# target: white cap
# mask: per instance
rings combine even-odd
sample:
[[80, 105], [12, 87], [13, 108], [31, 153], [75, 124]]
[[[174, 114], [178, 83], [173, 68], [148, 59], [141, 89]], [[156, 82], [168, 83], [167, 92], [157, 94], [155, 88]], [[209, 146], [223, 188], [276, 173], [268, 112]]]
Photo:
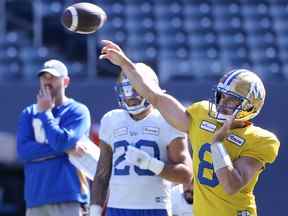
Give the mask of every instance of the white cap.
[[43, 66], [41, 70], [38, 72], [38, 76], [40, 76], [45, 72], [49, 73], [54, 76], [59, 77], [63, 77], [68, 76], [68, 72], [67, 68], [64, 63], [58, 60], [52, 59], [47, 61], [46, 61]]

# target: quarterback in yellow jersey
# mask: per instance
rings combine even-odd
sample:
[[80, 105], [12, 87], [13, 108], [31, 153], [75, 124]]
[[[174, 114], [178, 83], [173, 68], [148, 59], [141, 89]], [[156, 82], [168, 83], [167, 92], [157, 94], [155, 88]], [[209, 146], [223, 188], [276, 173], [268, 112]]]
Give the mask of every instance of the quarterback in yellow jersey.
[[254, 73], [245, 69], [239, 69], [228, 72], [220, 80], [214, 92], [214, 98], [209, 101], [203, 101], [194, 103], [186, 109], [179, 101], [170, 95], [163, 92], [160, 87], [152, 83], [136, 68], [134, 63], [127, 57], [118, 45], [110, 41], [103, 41], [104, 45], [100, 59], [108, 59], [114, 64], [120, 66], [137, 92], [149, 101], [154, 107], [158, 109], [166, 120], [177, 129], [188, 133], [193, 149], [194, 191], [194, 215], [199, 216], [257, 216], [257, 210], [253, 190], [260, 174], [268, 163], [272, 163], [277, 156], [280, 144], [275, 134], [254, 125], [249, 121], [259, 113], [265, 101], [265, 88], [260, 78]]
[[[232, 188], [225, 191], [222, 184], [221, 185], [213, 168], [213, 160], [211, 154], [210, 144], [217, 127], [221, 127], [220, 123], [208, 116], [209, 109], [209, 105], [207, 101], [201, 101], [190, 106], [187, 110], [190, 115], [191, 112], [191, 123], [189, 129], [190, 140], [193, 144], [193, 168], [195, 177], [194, 182], [194, 207], [195, 215], [206, 216], [214, 215], [225, 216], [253, 216], [257, 215], [255, 200], [253, 193], [254, 187], [258, 180], [258, 176], [263, 169], [259, 168], [249, 182], [242, 189], [235, 191]], [[245, 127], [231, 130], [226, 139], [224, 139], [223, 144], [232, 161], [236, 162], [239, 157], [250, 157], [256, 159], [264, 167], [265, 163], [272, 163], [277, 154], [279, 146], [277, 138], [271, 133], [258, 127], [249, 124]]]

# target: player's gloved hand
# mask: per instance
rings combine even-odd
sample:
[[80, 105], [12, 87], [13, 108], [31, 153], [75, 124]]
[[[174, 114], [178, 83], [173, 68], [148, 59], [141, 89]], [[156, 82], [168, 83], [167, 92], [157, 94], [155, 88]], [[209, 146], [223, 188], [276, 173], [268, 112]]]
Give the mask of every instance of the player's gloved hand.
[[90, 216], [101, 216], [103, 209], [101, 206], [94, 204], [93, 203], [90, 207]]
[[155, 159], [157, 158], [152, 157], [147, 153], [139, 149], [132, 146], [128, 146], [128, 148], [126, 152], [126, 160], [131, 163], [137, 166], [142, 169], [146, 169], [150, 170], [156, 174], [157, 175], [159, 175], [163, 169], [165, 165], [162, 161]]

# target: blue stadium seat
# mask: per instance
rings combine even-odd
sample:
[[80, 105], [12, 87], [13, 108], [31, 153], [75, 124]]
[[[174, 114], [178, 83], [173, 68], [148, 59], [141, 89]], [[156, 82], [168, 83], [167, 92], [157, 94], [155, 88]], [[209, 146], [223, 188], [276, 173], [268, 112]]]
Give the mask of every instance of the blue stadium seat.
[[78, 61], [68, 61], [70, 62], [65, 62], [69, 67], [70, 76], [74, 79], [74, 78], [81, 79], [86, 79], [88, 78], [88, 74], [87, 74], [88, 72], [87, 65]]
[[[158, 63], [160, 70], [168, 70], [167, 75], [162, 74], [166, 72], [161, 71], [161, 76], [168, 77], [180, 76], [198, 78], [221, 76], [223, 70], [239, 67], [257, 68], [261, 72], [261, 76], [268, 77], [267, 72], [279, 76], [287, 69], [288, 53], [288, 27], [287, 23], [288, 17], [288, 0], [282, 0], [193, 0], [85, 0], [100, 5], [108, 14], [108, 21], [95, 35], [95, 40], [108, 39], [113, 40], [126, 50], [135, 61], [147, 61], [157, 68]], [[74, 76], [86, 74], [83, 70], [87, 70], [83, 62], [86, 57], [86, 38], [81, 36], [70, 33], [68, 38], [59, 21], [59, 17], [65, 6], [80, 1], [70, 0], [42, 0], [44, 16], [43, 22], [44, 26], [43, 39], [44, 44], [48, 46], [58, 46], [61, 54], [65, 52], [67, 57], [74, 56], [69, 62], [75, 70]], [[35, 71], [39, 66], [39, 62], [43, 61], [51, 56], [59, 57], [59, 53], [51, 53], [50, 49], [43, 47], [38, 50], [33, 48], [31, 36], [22, 32], [10, 31], [9, 29], [20, 29], [8, 22], [8, 33], [4, 39], [0, 41], [0, 72], [4, 63], [17, 62], [23, 65], [26, 79], [32, 79]], [[27, 14], [27, 20], [32, 20], [31, 2], [24, 1], [20, 3], [13, 1], [8, 1], [9, 8], [19, 12], [24, 18]], [[17, 75], [17, 63], [9, 65], [12, 72]], [[101, 62], [100, 69], [106, 70], [111, 65]], [[57, 34], [58, 41], [64, 41], [59, 46], [52, 37]], [[82, 54], [70, 52], [76, 48], [83, 50]]]
[[188, 42], [190, 46], [211, 46], [215, 47], [218, 46], [218, 39], [216, 33], [212, 32], [205, 34], [200, 33], [194, 34], [189, 35]]
[[[148, 57], [151, 58], [156, 57], [156, 52], [158, 51], [158, 44], [156, 40], [157, 37], [153, 34], [147, 34], [147, 36], [145, 36], [137, 34], [130, 34], [128, 38], [126, 48], [129, 49], [138, 50], [139, 55], [147, 56], [146, 55], [147, 50], [149, 50], [148, 53]], [[154, 52], [155, 54], [153, 54]]]
[[190, 55], [192, 59], [195, 57], [201, 57], [209, 59], [214, 59], [218, 57], [219, 57], [220, 53], [219, 47], [215, 44], [216, 45], [210, 44], [191, 44], [190, 49]]
[[10, 46], [8, 47], [3, 51], [5, 51], [4, 54], [5, 58], [12, 60], [15, 59], [19, 58], [19, 48], [14, 46]]
[[166, 59], [173, 62], [173, 60], [180, 60], [178, 59], [187, 60], [189, 57], [189, 48], [184, 46], [175, 46], [175, 48], [171, 47], [163, 47], [159, 52], [159, 57], [162, 59]]
[[126, 27], [128, 31], [133, 32], [144, 33], [142, 32], [154, 31], [156, 32], [155, 24], [155, 20], [154, 20], [151, 18], [147, 17], [143, 17], [140, 19], [136, 19], [131, 17], [131, 19], [127, 19], [126, 23]]
[[286, 39], [288, 32], [287, 19], [285, 18], [286, 19], [280, 18], [282, 19], [274, 18], [274, 27], [275, 31], [278, 35], [280, 37], [285, 37]]
[[41, 62], [37, 60], [34, 61], [24, 62], [23, 63], [22, 69], [23, 79], [28, 80], [36, 80], [37, 78], [37, 73], [40, 69], [42, 66], [43, 62]]
[[240, 5], [241, 4], [241, 0], [232, 0], [234, 1], [228, 0], [216, 0], [218, 1], [214, 4], [216, 5], [212, 5], [215, 7], [216, 6], [221, 6], [234, 5], [235, 4]]
[[184, 22], [180, 17], [172, 17], [174, 18], [164, 20], [158, 19], [156, 23], [156, 28], [159, 32], [163, 32], [164, 34], [176, 32], [174, 31], [181, 31], [183, 30]]
[[273, 23], [271, 18], [267, 17], [264, 17], [260, 19], [247, 19], [244, 23], [245, 30], [249, 32], [255, 32], [264, 33], [268, 31], [273, 31]]
[[251, 49], [250, 51], [251, 59], [256, 63], [261, 62], [265, 60], [270, 61], [270, 60], [279, 61], [278, 51], [276, 47], [272, 46], [270, 47], [269, 47], [258, 49]]
[[285, 19], [287, 20], [288, 14], [288, 2], [285, 0], [282, 1], [284, 2], [273, 4], [270, 5], [270, 13], [274, 18]]
[[205, 16], [198, 19], [190, 19], [186, 18], [184, 22], [185, 29], [189, 34], [200, 33], [200, 32], [204, 33], [208, 33], [213, 31], [213, 21], [212, 17], [206, 16]]
[[20, 63], [19, 59], [6, 59], [2, 58], [1, 60], [0, 58], [0, 68], [4, 68], [3, 66], [5, 66], [5, 69], [4, 71], [1, 71], [1, 78], [5, 80], [18, 80], [22, 79], [23, 75], [22, 66], [21, 61]]
[[154, 11], [155, 9], [155, 14], [157, 14], [157, 16], [162, 17], [166, 15], [166, 14], [170, 14], [172, 16], [182, 15], [183, 5], [181, 1], [177, 0], [172, 0], [168, 2], [165, 0], [159, 0], [155, 1], [155, 6]]
[[132, 0], [125, 0], [126, 5], [135, 5], [136, 4], [137, 5], [142, 4], [140, 5], [148, 3], [149, 4], [153, 4], [156, 2], [153, 0], [136, 0], [138, 1]]
[[241, 17], [239, 16], [234, 16], [230, 17], [227, 17], [215, 18], [214, 23], [215, 30], [222, 33], [226, 32], [235, 33], [243, 31], [243, 22]]
[[191, 64], [194, 76], [198, 78], [199, 79], [209, 79], [218, 80], [219, 78], [223, 73], [223, 63], [222, 65], [220, 59], [214, 59], [196, 58], [192, 60], [191, 59]]
[[251, 47], [263, 47], [270, 46], [277, 43], [277, 38], [274, 32], [268, 31], [265, 32], [249, 32], [247, 39], [247, 44]]
[[161, 59], [160, 57], [159, 64], [159, 71], [160, 71], [159, 75], [161, 80], [165, 82], [166, 81], [170, 79], [181, 78], [182, 76], [185, 80], [190, 79], [195, 79], [198, 74], [194, 69], [192, 66], [192, 62], [187, 60], [178, 60], [178, 63], [176, 64], [172, 61], [170, 59], [170, 61], [165, 58]]
[[253, 7], [258, 6], [260, 5], [260, 6], [264, 4], [264, 5], [268, 5], [270, 0], [252, 0], [254, 1], [248, 0], [240, 0], [241, 5], [243, 6], [243, 5], [248, 7], [251, 6], [255, 6]]
[[236, 15], [240, 15], [241, 13], [241, 6], [240, 1], [234, 0], [235, 1], [223, 0], [218, 0], [216, 4], [213, 5], [213, 13], [215, 16], [219, 16]]
[[138, 4], [128, 4], [126, 7], [125, 12], [126, 10], [126, 15], [129, 15], [135, 17], [137, 19], [139, 17], [150, 17], [154, 15], [153, 6], [153, 5], [148, 3], [144, 3], [140, 5]]
[[[44, 47], [38, 48], [39, 49], [29, 46], [22, 46], [20, 50], [20, 57], [23, 62], [27, 62], [40, 61], [44, 61], [48, 59], [49, 57], [49, 53], [48, 49]], [[53, 57], [56, 58], [56, 56]]]
[[[43, 0], [45, 1], [41, 1], [42, 5], [42, 11], [41, 9], [42, 14], [44, 17], [48, 17], [53, 20], [55, 16], [60, 16], [60, 15], [64, 9], [67, 4], [64, 3], [63, 0]], [[70, 6], [70, 3], [69, 4]]]
[[208, 16], [212, 17], [212, 6], [211, 1], [203, 0], [204, 1], [199, 0], [195, 1], [188, 1], [184, 8], [184, 15], [186, 18], [187, 19], [197, 19], [202, 17], [206, 17]]
[[144, 60], [144, 56], [145, 54], [142, 48], [140, 51], [139, 48], [134, 46], [131, 46], [127, 45], [127, 47], [125, 49], [126, 52], [129, 53], [129, 57], [134, 61], [138, 62], [142, 62]]
[[221, 55], [221, 60], [224, 66], [225, 65], [227, 67], [244, 67], [246, 68], [251, 67], [252, 64], [248, 50], [241, 48], [238, 49], [233, 51], [231, 48], [230, 50], [228, 49], [222, 50]]
[[218, 35], [219, 46], [223, 48], [227, 48], [236, 49], [242, 47], [247, 47], [247, 37], [245, 33], [240, 31], [236, 32], [231, 32], [233, 33], [227, 32], [219, 32]]
[[[286, 0], [273, 0], [273, 2], [275, 5], [282, 5], [283, 4], [283, 5], [287, 5], [287, 1]], [[271, 5], [273, 5], [272, 3]], [[269, 1], [269, 0], [268, 0]], [[271, 1], [271, 0], [270, 1]]]
[[282, 67], [283, 71], [282, 69], [283, 76], [287, 79], [285, 80], [288, 80], [288, 63], [285, 63]]
[[122, 18], [115, 16], [110, 22], [103, 26], [103, 27], [100, 32], [99, 30], [97, 33], [99, 40], [105, 39], [109, 39], [118, 43], [122, 46], [125, 45], [127, 38], [127, 30], [125, 26], [125, 20]]
[[287, 47], [283, 48], [284, 47], [279, 47], [279, 55], [278, 53], [279, 57], [283, 63], [284, 63], [288, 62], [288, 48]]
[[255, 71], [258, 72], [261, 77], [265, 80], [283, 80], [284, 76], [282, 69], [282, 63], [276, 60], [269, 60], [265, 59], [265, 60], [255, 63], [254, 68]]

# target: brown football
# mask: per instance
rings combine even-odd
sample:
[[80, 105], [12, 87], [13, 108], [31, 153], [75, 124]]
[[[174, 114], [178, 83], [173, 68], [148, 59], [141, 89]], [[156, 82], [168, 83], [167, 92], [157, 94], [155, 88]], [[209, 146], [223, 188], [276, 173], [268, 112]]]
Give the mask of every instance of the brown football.
[[100, 7], [94, 4], [88, 3], [77, 3], [70, 6], [65, 9], [62, 15], [62, 23], [64, 27], [73, 32], [79, 33], [82, 34], [90, 34], [95, 32], [102, 27], [105, 22], [107, 18], [107, 16], [104, 10]]

